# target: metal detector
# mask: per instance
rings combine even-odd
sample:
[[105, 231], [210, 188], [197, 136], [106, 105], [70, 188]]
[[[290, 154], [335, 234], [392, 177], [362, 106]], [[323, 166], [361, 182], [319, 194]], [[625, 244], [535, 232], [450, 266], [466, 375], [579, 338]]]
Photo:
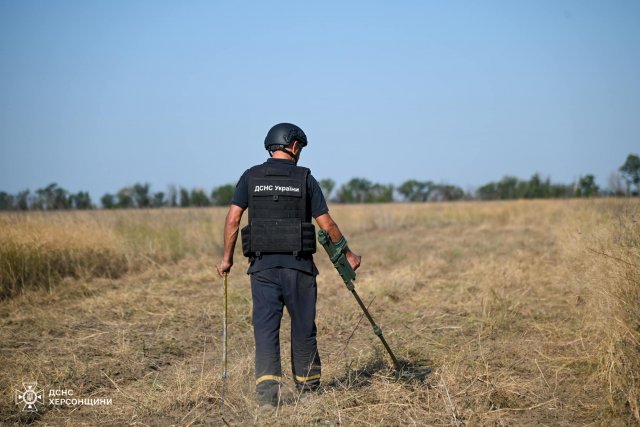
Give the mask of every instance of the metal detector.
[[394, 368], [396, 372], [396, 378], [403, 380], [424, 380], [431, 371], [429, 367], [418, 366], [409, 361], [403, 360], [398, 360], [385, 339], [381, 328], [377, 325], [363, 302], [356, 291], [353, 282], [357, 275], [345, 257], [344, 251], [347, 245], [343, 236], [338, 242], [332, 242], [329, 236], [323, 229], [318, 232], [318, 240], [326, 251], [331, 261], [343, 280], [348, 290], [352, 293], [371, 325], [375, 334], [381, 341], [384, 347], [392, 360]]

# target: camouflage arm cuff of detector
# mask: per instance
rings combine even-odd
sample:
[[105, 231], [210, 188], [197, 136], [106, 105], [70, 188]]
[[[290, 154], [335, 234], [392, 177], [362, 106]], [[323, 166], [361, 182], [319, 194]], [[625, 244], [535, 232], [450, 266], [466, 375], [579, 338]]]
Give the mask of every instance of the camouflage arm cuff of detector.
[[340, 236], [342, 237], [336, 242], [332, 242], [332, 246], [333, 244], [335, 248], [335, 250], [333, 257], [332, 255], [331, 262], [335, 264], [337, 262], [341, 255], [345, 253], [348, 249], [347, 242], [344, 236]]
[[318, 239], [325, 249], [332, 263], [346, 284], [350, 284], [350, 281], [355, 280], [356, 276], [355, 272], [351, 267], [347, 260], [344, 252], [347, 250], [347, 242], [345, 238], [341, 237], [338, 242], [332, 242], [328, 234], [323, 230], [318, 231]]

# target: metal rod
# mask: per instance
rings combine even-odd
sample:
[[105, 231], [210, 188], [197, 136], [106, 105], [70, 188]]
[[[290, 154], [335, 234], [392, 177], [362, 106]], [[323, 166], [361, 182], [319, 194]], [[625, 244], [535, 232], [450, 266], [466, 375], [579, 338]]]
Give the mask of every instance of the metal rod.
[[382, 343], [392, 360], [395, 368], [399, 372], [402, 368], [395, 355], [386, 341], [384, 337], [381, 329], [375, 322], [368, 310], [359, 296], [356, 291], [353, 283], [350, 280], [346, 285], [353, 295], [369, 321], [373, 329], [375, 334], [379, 337]]
[[382, 343], [392, 360], [396, 371], [400, 372], [402, 368], [395, 355], [384, 338], [381, 328], [375, 323], [368, 310], [357, 293], [353, 281], [356, 277], [356, 273], [347, 260], [344, 252], [347, 245], [346, 239], [342, 236], [338, 242], [332, 242], [328, 234], [325, 230], [319, 230], [318, 235], [318, 240], [324, 248], [332, 263], [342, 278], [348, 290], [352, 293], [371, 325], [375, 333], [380, 339]]
[[222, 379], [221, 404], [220, 410], [223, 411], [224, 407], [224, 403], [225, 389], [227, 377], [227, 299], [227, 275], [226, 271], [223, 275], [223, 346], [223, 353], [222, 362], [223, 366]]

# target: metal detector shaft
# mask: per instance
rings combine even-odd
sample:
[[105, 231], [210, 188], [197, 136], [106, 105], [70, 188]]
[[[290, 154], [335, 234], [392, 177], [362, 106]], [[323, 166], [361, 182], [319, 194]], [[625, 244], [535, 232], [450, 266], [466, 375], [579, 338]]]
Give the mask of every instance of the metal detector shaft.
[[366, 307], [356, 291], [354, 284], [350, 281], [349, 283], [345, 283], [347, 287], [352, 293], [371, 325], [376, 336], [378, 336], [382, 343], [392, 360], [395, 368], [398, 372], [402, 368], [396, 357], [391, 349], [383, 335], [381, 328], [377, 325]]
[[343, 237], [339, 242], [333, 243], [329, 236], [323, 229], [318, 232], [318, 239], [326, 251], [331, 261], [343, 280], [348, 290], [352, 293], [371, 325], [375, 334], [381, 341], [386, 350], [393, 361], [394, 367], [397, 371], [401, 371], [402, 367], [383, 335], [381, 328], [377, 325], [363, 302], [356, 291], [353, 282], [356, 276], [355, 272], [351, 267], [346, 258], [343, 251], [346, 246], [346, 242]]

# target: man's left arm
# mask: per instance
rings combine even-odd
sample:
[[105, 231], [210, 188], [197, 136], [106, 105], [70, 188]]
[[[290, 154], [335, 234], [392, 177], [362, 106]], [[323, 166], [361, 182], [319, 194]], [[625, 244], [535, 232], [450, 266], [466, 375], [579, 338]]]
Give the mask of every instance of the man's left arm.
[[240, 222], [245, 209], [233, 204], [231, 204], [229, 211], [226, 217], [224, 231], [224, 248], [222, 260], [217, 264], [216, 268], [219, 275], [223, 277], [223, 273], [228, 273], [233, 265], [233, 257], [239, 229]]
[[[319, 227], [328, 233], [332, 241], [335, 242], [339, 241], [342, 235], [337, 225], [330, 216], [328, 207], [325, 198], [319, 185], [313, 176], [309, 175], [308, 185], [311, 198], [312, 215]], [[354, 271], [359, 268], [361, 261], [361, 257], [352, 252], [347, 245], [344, 250], [347, 260], [353, 269]]]

